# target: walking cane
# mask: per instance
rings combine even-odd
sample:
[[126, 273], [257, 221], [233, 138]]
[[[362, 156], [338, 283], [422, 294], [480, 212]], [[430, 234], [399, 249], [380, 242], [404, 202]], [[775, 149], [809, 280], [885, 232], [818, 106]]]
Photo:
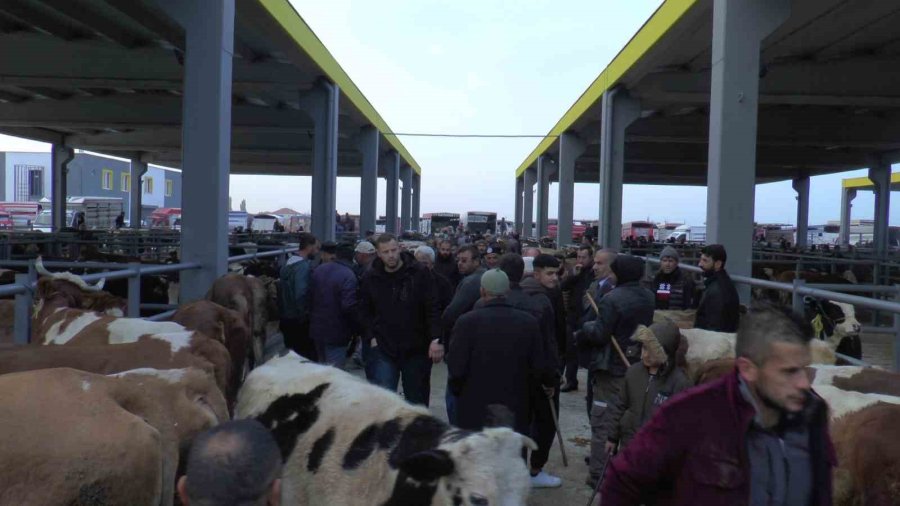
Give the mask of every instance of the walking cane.
[[[627, 370], [630, 366], [630, 363], [627, 359], [616, 339], [615, 336], [610, 336], [610, 340], [625, 366]], [[599, 309], [596, 303], [590, 293], [585, 293], [585, 295], [589, 301], [595, 312], [599, 317]]]
[[594, 500], [599, 493], [605, 474], [608, 465], [613, 456], [611, 452], [609, 452], [606, 457], [607, 457], [602, 469], [596, 485], [590, 498], [586, 506], [592, 506]]
[[548, 401], [550, 406], [551, 412], [555, 427], [564, 466], [564, 467], [568, 467], [568, 462], [563, 439], [559, 426], [556, 409], [554, 403], [553, 397], [548, 397]]

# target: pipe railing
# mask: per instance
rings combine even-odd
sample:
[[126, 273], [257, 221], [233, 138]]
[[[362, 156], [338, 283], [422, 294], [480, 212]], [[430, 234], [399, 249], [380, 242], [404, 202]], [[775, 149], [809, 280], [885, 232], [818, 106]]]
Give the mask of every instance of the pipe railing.
[[[808, 284], [803, 280], [798, 279], [792, 284], [778, 282], [737, 275], [730, 275], [732, 281], [751, 286], [788, 292], [792, 294], [792, 305], [794, 309], [802, 312], [803, 306], [803, 296], [809, 296], [871, 309], [893, 313], [893, 325], [891, 332], [895, 337], [894, 341], [893, 366], [895, 371], [900, 371], [900, 303], [863, 297], [856, 295], [823, 289], [817, 285]], [[870, 286], [865, 288], [869, 291], [876, 287], [880, 293], [893, 293], [896, 299], [900, 298], [900, 287], [878, 287]], [[687, 265], [679, 265], [680, 268], [690, 272], [703, 272], [699, 267]], [[655, 257], [644, 257], [648, 263], [659, 264], [660, 259]], [[829, 288], [844, 289], [854, 285], [823, 285]], [[839, 356], [849, 362], [853, 357]], [[855, 361], [859, 364], [869, 365], [861, 361]]]

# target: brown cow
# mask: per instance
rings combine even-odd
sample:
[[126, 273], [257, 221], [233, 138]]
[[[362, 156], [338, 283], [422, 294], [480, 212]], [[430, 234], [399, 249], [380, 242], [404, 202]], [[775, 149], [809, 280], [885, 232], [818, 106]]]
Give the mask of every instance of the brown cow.
[[835, 420], [832, 425], [831, 432], [839, 464], [834, 477], [834, 504], [838, 506], [865, 505], [870, 506], [892, 506], [897, 504], [900, 495], [900, 405], [879, 402]]
[[223, 336], [223, 343], [228, 350], [231, 358], [232, 373], [228, 391], [226, 396], [230, 401], [235, 399], [237, 392], [250, 369], [250, 348], [252, 344], [250, 330], [239, 313], [210, 301], [202, 300], [190, 303], [179, 308], [173, 316], [172, 321], [181, 325], [190, 330], [196, 330], [208, 336]]
[[238, 312], [251, 330], [253, 338], [252, 351], [253, 365], [260, 363], [264, 353], [266, 337], [266, 326], [270, 318], [269, 290], [263, 280], [255, 277], [236, 274], [227, 274], [217, 279], [206, 295], [206, 299], [227, 308]]
[[162, 371], [147, 369], [103, 376], [65, 368], [31, 371], [0, 376], [0, 423], [5, 428], [0, 434], [0, 504], [116, 504], [138, 506], [172, 505], [180, 448], [187, 445], [195, 435], [228, 419], [224, 398], [205, 373], [189, 369]]

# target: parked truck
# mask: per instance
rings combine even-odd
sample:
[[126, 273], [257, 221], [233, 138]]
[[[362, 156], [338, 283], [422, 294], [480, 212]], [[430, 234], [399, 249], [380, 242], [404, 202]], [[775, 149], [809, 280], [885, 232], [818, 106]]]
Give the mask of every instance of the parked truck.
[[[84, 215], [86, 229], [115, 229], [116, 219], [124, 210], [123, 199], [113, 197], [67, 197], [66, 202], [66, 227], [75, 227], [79, 215]], [[51, 203], [46, 203], [43, 210], [36, 218], [34, 224], [34, 231], [52, 232]]]
[[706, 243], [706, 226], [694, 226], [685, 224], [677, 227], [673, 233], [668, 238], [679, 243]]
[[485, 212], [469, 211], [466, 216], [466, 229], [471, 233], [496, 233], [497, 229], [497, 217], [496, 213], [490, 212]]

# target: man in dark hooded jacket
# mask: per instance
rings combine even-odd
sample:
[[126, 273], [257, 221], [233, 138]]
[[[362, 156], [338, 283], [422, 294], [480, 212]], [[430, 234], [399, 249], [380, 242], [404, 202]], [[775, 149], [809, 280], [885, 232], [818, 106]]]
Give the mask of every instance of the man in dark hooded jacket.
[[435, 301], [436, 293], [429, 271], [416, 262], [412, 254], [400, 251], [398, 242], [391, 234], [382, 234], [376, 241], [377, 258], [361, 279], [359, 301], [361, 322], [365, 327], [364, 340], [370, 348], [366, 358], [366, 375], [370, 382], [395, 392], [402, 377], [404, 395], [409, 402], [428, 406], [432, 360], [429, 356], [432, 335], [438, 335], [439, 324]]
[[694, 307], [694, 299], [695, 283], [690, 273], [679, 268], [679, 254], [672, 246], [665, 246], [660, 255], [660, 268], [654, 277], [647, 280], [645, 286], [656, 294], [656, 309], [663, 310], [686, 310]]
[[[625, 373], [631, 362], [638, 361], [640, 345], [631, 339], [638, 325], [648, 326], [652, 324], [655, 303], [653, 293], [638, 284], [644, 273], [644, 261], [636, 256], [618, 255], [613, 262], [611, 268], [617, 280], [615, 288], [598, 301], [598, 314], [595, 320], [584, 324], [576, 340], [580, 346], [589, 348], [591, 356], [590, 369], [593, 386], [593, 400], [590, 423], [592, 430], [590, 468], [587, 484], [594, 486], [603, 468], [608, 455], [606, 451], [607, 435], [604, 430], [605, 420], [608, 411], [607, 406], [617, 399], [623, 383]], [[630, 363], [625, 363], [611, 342], [614, 338]]]

